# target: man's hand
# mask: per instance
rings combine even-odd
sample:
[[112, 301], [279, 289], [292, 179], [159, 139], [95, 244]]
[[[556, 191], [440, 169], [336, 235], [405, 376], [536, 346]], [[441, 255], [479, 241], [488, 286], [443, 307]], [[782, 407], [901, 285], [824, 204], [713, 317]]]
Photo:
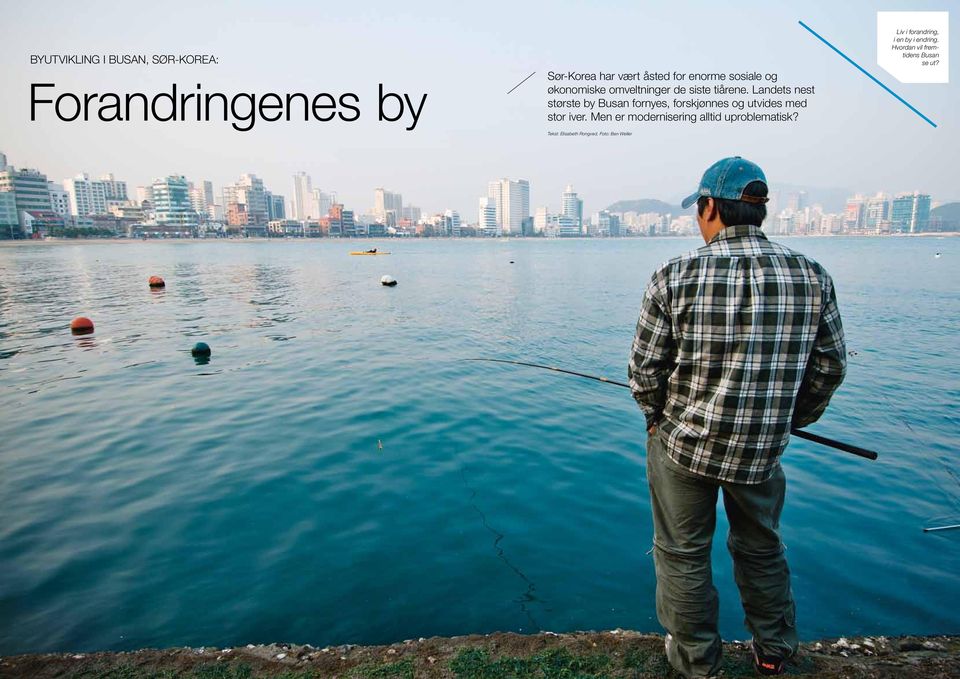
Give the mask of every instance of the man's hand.
[[655, 425], [646, 430], [648, 431], [648, 435], [652, 436], [656, 433], [657, 429], [656, 425]]

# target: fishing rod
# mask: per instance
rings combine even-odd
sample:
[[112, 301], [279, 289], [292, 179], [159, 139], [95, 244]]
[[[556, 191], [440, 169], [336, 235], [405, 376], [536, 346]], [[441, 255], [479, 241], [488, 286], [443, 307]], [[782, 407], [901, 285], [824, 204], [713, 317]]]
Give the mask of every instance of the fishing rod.
[[[798, 437], [870, 460], [878, 459], [878, 454], [874, 451], [801, 430], [796, 428], [791, 428], [791, 434]], [[629, 384], [613, 380], [603, 377], [541, 364], [504, 359], [484, 358], [471, 358], [464, 360], [475, 361], [492, 362], [538, 368], [588, 379], [620, 387], [631, 388]]]

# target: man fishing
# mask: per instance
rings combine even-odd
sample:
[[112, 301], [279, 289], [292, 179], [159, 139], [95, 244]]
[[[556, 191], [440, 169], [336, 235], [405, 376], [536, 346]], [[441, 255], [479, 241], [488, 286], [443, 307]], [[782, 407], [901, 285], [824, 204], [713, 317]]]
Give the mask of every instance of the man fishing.
[[728, 544], [748, 628], [753, 636], [754, 665], [760, 674], [781, 674], [798, 645], [789, 571], [779, 533], [779, 520], [785, 496], [785, 477], [779, 461], [792, 429], [816, 422], [844, 377], [846, 364], [843, 332], [832, 279], [816, 261], [768, 240], [760, 228], [766, 214], [768, 184], [759, 166], [737, 156], [714, 163], [703, 175], [697, 192], [683, 201], [684, 208], [697, 203], [697, 221], [706, 246], [660, 265], [645, 289], [628, 369], [629, 385], [646, 418], [648, 477], [653, 517], [657, 615], [666, 632], [666, 653], [671, 665], [688, 678], [714, 675], [720, 668], [722, 644], [718, 631], [718, 596], [712, 582], [711, 551], [719, 490], [729, 523]]

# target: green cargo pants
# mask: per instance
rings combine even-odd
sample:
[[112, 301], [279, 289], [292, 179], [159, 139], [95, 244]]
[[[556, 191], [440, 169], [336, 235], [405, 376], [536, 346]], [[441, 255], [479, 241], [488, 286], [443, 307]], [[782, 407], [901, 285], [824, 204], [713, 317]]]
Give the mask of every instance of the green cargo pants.
[[656, 600], [658, 619], [668, 634], [666, 645], [668, 659], [675, 669], [687, 677], [709, 676], [719, 671], [722, 645], [718, 630], [718, 596], [712, 581], [711, 550], [715, 525], [718, 490], [722, 488], [724, 505], [730, 526], [727, 545], [734, 562], [734, 573], [745, 614], [745, 623], [760, 651], [785, 657], [793, 656], [798, 646], [789, 572], [778, 530], [785, 493], [785, 475], [780, 467], [765, 483], [747, 485], [723, 482], [696, 475], [670, 460], [656, 431], [647, 442], [647, 469], [654, 526], [654, 558], [657, 580]]

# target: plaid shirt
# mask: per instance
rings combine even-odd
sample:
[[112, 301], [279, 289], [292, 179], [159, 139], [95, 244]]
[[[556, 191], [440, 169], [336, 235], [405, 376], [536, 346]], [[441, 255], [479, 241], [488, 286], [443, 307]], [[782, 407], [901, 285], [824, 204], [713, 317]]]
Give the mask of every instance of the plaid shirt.
[[843, 332], [832, 279], [817, 262], [768, 240], [758, 226], [727, 226], [704, 247], [666, 262], [654, 273], [644, 293], [628, 373], [632, 393], [646, 416], [648, 429], [655, 425], [671, 460], [697, 474], [722, 481], [757, 484], [769, 478], [789, 440], [791, 426], [801, 427], [818, 420], [845, 374], [846, 360]]

